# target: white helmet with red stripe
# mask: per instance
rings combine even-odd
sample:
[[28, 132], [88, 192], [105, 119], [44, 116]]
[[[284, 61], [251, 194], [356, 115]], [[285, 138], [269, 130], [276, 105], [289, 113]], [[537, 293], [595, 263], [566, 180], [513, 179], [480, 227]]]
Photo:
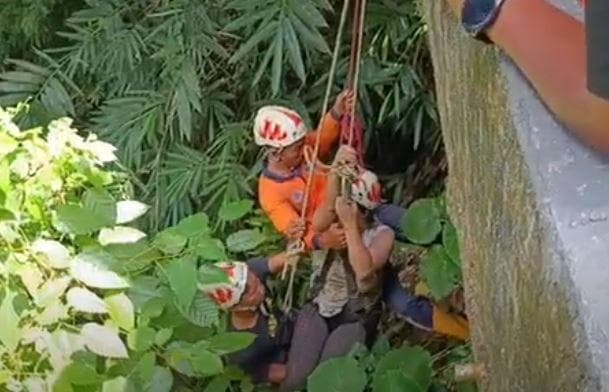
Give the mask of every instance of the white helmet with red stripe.
[[381, 186], [377, 177], [373, 172], [366, 170], [362, 170], [353, 181], [351, 187], [351, 196], [354, 201], [366, 209], [372, 210], [378, 207], [382, 203], [381, 194]]
[[303, 120], [299, 114], [287, 108], [278, 106], [267, 106], [260, 108], [255, 118], [254, 129], [254, 135], [255, 143], [260, 146], [267, 146], [277, 148], [286, 147], [300, 140], [305, 137], [307, 130]]
[[199, 288], [213, 300], [217, 303], [219, 307], [226, 310], [231, 308], [239, 303], [245, 291], [248, 277], [248, 265], [243, 262], [221, 262], [214, 265], [222, 270], [227, 274], [228, 282], [221, 283], [205, 284], [199, 283]]

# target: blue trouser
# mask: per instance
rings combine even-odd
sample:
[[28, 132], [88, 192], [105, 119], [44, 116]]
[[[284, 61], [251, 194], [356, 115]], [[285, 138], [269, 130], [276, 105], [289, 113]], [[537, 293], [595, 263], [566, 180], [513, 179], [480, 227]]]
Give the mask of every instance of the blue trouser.
[[[409, 293], [401, 286], [398, 276], [398, 271], [392, 268], [387, 268], [384, 274], [383, 291], [383, 299], [392, 311], [402, 316], [408, 321], [417, 326], [422, 328], [431, 330], [433, 326], [433, 307], [429, 299], [417, 297]], [[392, 228], [399, 239], [404, 239], [401, 229], [401, 222], [406, 210], [405, 208], [391, 204], [381, 204], [374, 212], [376, 219], [380, 222]]]
[[389, 267], [384, 273], [383, 292], [383, 299], [390, 310], [405, 318], [409, 322], [418, 327], [428, 330], [433, 330], [433, 305], [427, 298], [418, 297], [407, 292], [400, 284], [397, 271]]

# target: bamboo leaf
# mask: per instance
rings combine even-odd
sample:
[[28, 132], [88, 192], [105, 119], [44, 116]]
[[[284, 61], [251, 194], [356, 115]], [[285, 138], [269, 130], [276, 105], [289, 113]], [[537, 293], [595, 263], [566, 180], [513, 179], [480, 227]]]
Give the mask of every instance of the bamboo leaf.
[[283, 25], [279, 24], [275, 37], [274, 50], [272, 69], [272, 81], [271, 85], [272, 89], [274, 95], [279, 92], [280, 85], [282, 77], [283, 67], [283, 60], [284, 38]]
[[300, 44], [296, 35], [294, 28], [288, 19], [283, 19], [283, 28], [285, 32], [286, 42], [287, 47], [288, 51], [288, 57], [293, 68], [301, 81], [304, 83], [306, 78], [304, 62], [302, 57]]
[[277, 28], [277, 24], [276, 20], [262, 26], [257, 32], [250, 37], [248, 41], [241, 45], [235, 54], [233, 55], [229, 61], [231, 63], [235, 63], [243, 58], [251, 52], [258, 44], [274, 35]]

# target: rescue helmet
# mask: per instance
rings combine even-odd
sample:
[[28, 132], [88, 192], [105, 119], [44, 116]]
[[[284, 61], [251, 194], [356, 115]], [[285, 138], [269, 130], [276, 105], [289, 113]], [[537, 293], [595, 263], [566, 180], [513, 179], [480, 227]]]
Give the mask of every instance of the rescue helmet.
[[254, 135], [255, 143], [259, 146], [267, 146], [275, 148], [279, 148], [286, 147], [304, 138], [307, 131], [305, 124], [301, 116], [294, 111], [280, 106], [263, 106], [257, 113], [254, 123]]
[[362, 169], [353, 181], [351, 185], [351, 197], [356, 203], [368, 210], [372, 210], [378, 207], [382, 203], [381, 194], [381, 186], [377, 176], [372, 172], [368, 170]]
[[216, 302], [221, 309], [228, 310], [239, 303], [245, 291], [248, 277], [248, 265], [243, 262], [229, 261], [231, 262], [222, 262], [216, 263], [213, 265], [224, 272], [228, 278], [226, 282], [218, 283], [203, 283], [199, 282], [198, 286], [200, 290]]

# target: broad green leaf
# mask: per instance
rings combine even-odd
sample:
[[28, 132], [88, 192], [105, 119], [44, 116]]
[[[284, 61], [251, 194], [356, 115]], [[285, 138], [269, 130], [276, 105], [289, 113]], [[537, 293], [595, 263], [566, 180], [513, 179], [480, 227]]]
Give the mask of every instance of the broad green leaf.
[[15, 228], [10, 225], [6, 225], [1, 222], [0, 223], [0, 238], [4, 239], [7, 243], [15, 242], [19, 240], [21, 238], [19, 234]]
[[207, 261], [217, 261], [226, 260], [227, 257], [223, 243], [220, 240], [205, 236], [199, 238], [193, 239], [193, 243], [192, 246], [197, 256], [198, 256]]
[[142, 380], [150, 380], [153, 375], [156, 361], [156, 356], [154, 352], [146, 352], [141, 358], [136, 366], [136, 370], [139, 374]]
[[173, 328], [165, 328], [158, 331], [154, 339], [154, 343], [159, 346], [162, 346], [168, 342], [171, 338], [173, 334]]
[[78, 385], [83, 385], [100, 384], [103, 379], [97, 372], [93, 364], [88, 363], [84, 361], [74, 361], [63, 370], [61, 378], [66, 377], [71, 384]]
[[15, 310], [13, 305], [13, 301], [16, 296], [16, 294], [10, 291], [5, 291], [5, 295], [1, 305], [0, 306], [0, 342], [9, 352], [13, 352], [16, 349], [21, 337], [21, 330], [19, 326], [20, 319]]
[[36, 303], [40, 307], [44, 307], [53, 302], [58, 300], [64, 293], [68, 287], [71, 282], [71, 278], [66, 276], [61, 277], [49, 280], [44, 283], [37, 292], [34, 298]]
[[68, 307], [63, 304], [60, 300], [56, 298], [55, 300], [49, 303], [45, 304], [43, 310], [40, 314], [35, 317], [37, 323], [42, 326], [46, 326], [54, 324], [68, 317]]
[[15, 220], [16, 218], [14, 214], [9, 210], [5, 208], [1, 207], [0, 208], [0, 221], [6, 221]]
[[162, 252], [166, 254], [173, 255], [177, 254], [183, 250], [188, 240], [187, 237], [177, 232], [174, 227], [169, 229], [165, 230], [158, 234], [153, 241], [153, 245]]
[[153, 276], [140, 276], [133, 281], [128, 293], [129, 296], [132, 300], [136, 308], [141, 308], [146, 303], [152, 299], [161, 297], [161, 292], [159, 288], [160, 283], [159, 279]]
[[198, 287], [202, 289], [209, 286], [214, 285], [225, 283], [229, 283], [229, 278], [224, 270], [214, 265], [204, 264], [199, 267], [198, 271], [197, 276]]
[[121, 274], [127, 274], [136, 273], [150, 266], [153, 262], [162, 258], [162, 254], [156, 249], [148, 245], [146, 242], [141, 241], [136, 243], [122, 244], [109, 244], [102, 249], [114, 258], [115, 262], [111, 263], [112, 270]]
[[73, 204], [69, 204], [61, 206], [57, 209], [56, 225], [58, 229], [62, 231], [80, 235], [91, 233], [105, 227], [113, 226], [116, 219], [116, 209], [114, 200], [106, 191], [94, 189], [90, 189], [85, 194], [83, 198], [83, 207]]
[[0, 386], [4, 385], [7, 381], [11, 379], [12, 373], [11, 371], [7, 370], [0, 370]]
[[175, 232], [182, 236], [187, 238], [191, 238], [209, 233], [209, 220], [208, 216], [204, 213], [199, 213], [188, 217], [179, 222], [178, 225], [173, 228]]
[[181, 314], [191, 323], [200, 327], [209, 327], [218, 323], [219, 321], [219, 310], [217, 305], [208, 297], [201, 295], [195, 295], [194, 299], [188, 308], [184, 308], [180, 306], [176, 306]]
[[[81, 353], [91, 356], [95, 355], [84, 351], [85, 347], [81, 334], [72, 333], [59, 329], [53, 332], [49, 337], [43, 333], [43, 339], [46, 343], [49, 354], [50, 364], [56, 369], [62, 368], [72, 362], [72, 357], [74, 354], [75, 357]], [[79, 362], [87, 362], [82, 360], [78, 359]]]
[[113, 226], [116, 221], [116, 203], [113, 197], [106, 191], [102, 189], [88, 189], [83, 196], [83, 205], [86, 210], [96, 216], [99, 216], [103, 226]]
[[366, 386], [366, 376], [363, 370], [358, 365], [355, 359], [347, 357], [330, 359], [320, 364], [308, 378], [307, 387], [307, 391], [314, 392], [363, 392]]
[[158, 317], [162, 314], [167, 304], [167, 298], [163, 297], [157, 298], [152, 298], [142, 305], [140, 309], [141, 315], [147, 317], [151, 319]]
[[68, 268], [71, 259], [69, 250], [59, 242], [51, 240], [38, 239], [32, 243], [31, 250], [34, 252], [44, 256], [49, 266], [56, 269], [63, 269]]
[[17, 149], [18, 145], [18, 141], [13, 138], [5, 133], [0, 133], [0, 159], [9, 154]]
[[448, 221], [444, 226], [442, 236], [442, 240], [444, 247], [445, 251], [452, 261], [458, 265], [461, 265], [460, 258], [460, 252], [457, 233], [456, 228]]
[[23, 381], [23, 384], [25, 388], [28, 392], [46, 392], [47, 389], [45, 381], [42, 378], [38, 377], [29, 377]]
[[146, 237], [146, 234], [134, 228], [121, 226], [117, 226], [110, 229], [106, 228], [101, 229], [98, 238], [99, 243], [104, 246], [111, 244], [125, 244], [134, 243]]
[[188, 343], [184, 342], [172, 342], [167, 348], [165, 352], [165, 357], [168, 365], [177, 371], [185, 375], [193, 378], [196, 374], [190, 360], [191, 358], [191, 349], [192, 345]]
[[459, 285], [460, 269], [448, 256], [446, 252], [442, 246], [436, 245], [429, 250], [422, 261], [421, 270], [423, 280], [429, 288], [433, 297], [438, 300], [445, 298]]
[[258, 230], [242, 230], [237, 232], [230, 235], [229, 236], [226, 241], [229, 250], [236, 253], [249, 251], [254, 249], [258, 246], [265, 241], [265, 236]]
[[108, 380], [104, 382], [102, 388], [102, 392], [127, 392], [127, 379], [123, 377], [118, 377], [111, 380]]
[[216, 375], [222, 373], [224, 366], [222, 360], [219, 355], [213, 353], [204, 349], [198, 349], [191, 353], [190, 361], [194, 371], [200, 375], [205, 376], [211, 376]]
[[78, 235], [88, 234], [98, 230], [108, 225], [100, 215], [80, 206], [72, 204], [69, 204], [58, 207], [57, 214], [55, 225], [60, 231]]
[[418, 385], [421, 391], [427, 391], [431, 383], [432, 373], [432, 360], [430, 354], [419, 347], [413, 348], [405, 348], [393, 350], [386, 354], [378, 363], [374, 377], [374, 390], [376, 391], [384, 376], [391, 371], [397, 371], [408, 377]]
[[220, 219], [228, 222], [232, 222], [242, 218], [253, 210], [253, 200], [240, 200], [240, 201], [232, 202], [224, 204], [220, 209], [218, 215]]
[[117, 326], [125, 330], [130, 331], [134, 326], [134, 309], [131, 300], [123, 293], [107, 296], [105, 300], [106, 305], [111, 318]]
[[138, 201], [132, 200], [124, 200], [116, 203], [116, 224], [123, 224], [131, 222], [137, 219], [143, 215], [149, 210], [149, 206], [145, 204]]
[[225, 374], [221, 374], [216, 376], [209, 382], [205, 388], [204, 392], [226, 392], [230, 388], [231, 381]]
[[78, 287], [74, 287], [67, 292], [66, 296], [68, 305], [77, 311], [91, 313], [98, 313], [103, 314], [109, 312], [103, 300], [94, 293], [86, 289]]
[[97, 140], [93, 141], [89, 141], [86, 145], [84, 149], [93, 155], [97, 161], [103, 163], [107, 163], [112, 162], [117, 160], [117, 157], [115, 153], [117, 149], [113, 145]]
[[402, 219], [401, 226], [403, 232], [410, 241], [417, 244], [430, 244], [435, 240], [442, 229], [440, 214], [437, 208], [435, 199], [421, 199], [414, 202], [407, 210]]
[[414, 380], [405, 374], [398, 370], [390, 370], [385, 373], [376, 380], [375, 379], [373, 392], [426, 392]]
[[99, 356], [113, 358], [128, 358], [127, 350], [120, 338], [118, 334], [114, 329], [94, 323], [86, 323], [81, 330], [81, 336], [86, 347], [91, 351]]
[[193, 259], [181, 258], [170, 263], [166, 271], [170, 286], [172, 290], [175, 294], [179, 304], [184, 307], [188, 307], [192, 301], [194, 296], [197, 291], [197, 277], [196, 264]]
[[105, 289], [119, 289], [129, 287], [129, 282], [124, 278], [110, 270], [106, 262], [101, 255], [89, 252], [77, 255], [70, 267], [70, 272], [71, 276], [80, 281], [89, 287]]
[[127, 338], [127, 341], [129, 348], [137, 352], [143, 352], [150, 349], [154, 343], [156, 335], [156, 331], [152, 328], [147, 326], [138, 326], [138, 328], [130, 331]]
[[172, 388], [173, 382], [173, 376], [170, 370], [159, 366], [155, 366], [153, 375], [147, 390], [149, 392], [170, 392]]
[[14, 174], [21, 179], [26, 179], [30, 172], [30, 161], [28, 157], [24, 154], [18, 154], [12, 161], [10, 165], [10, 171]]
[[21, 280], [21, 281], [28, 291], [32, 297], [36, 297], [38, 293], [38, 289], [42, 283], [44, 278], [40, 270], [36, 264], [30, 263], [25, 264], [17, 264], [18, 266], [17, 273]]
[[246, 348], [253, 343], [256, 336], [255, 334], [244, 332], [226, 332], [213, 336], [208, 339], [209, 344], [207, 349], [219, 355], [223, 355], [235, 352]]
[[378, 337], [371, 350], [371, 352], [375, 357], [376, 358], [380, 358], [387, 354], [391, 349], [390, 343], [389, 342], [387, 338], [383, 335], [382, 335]]

